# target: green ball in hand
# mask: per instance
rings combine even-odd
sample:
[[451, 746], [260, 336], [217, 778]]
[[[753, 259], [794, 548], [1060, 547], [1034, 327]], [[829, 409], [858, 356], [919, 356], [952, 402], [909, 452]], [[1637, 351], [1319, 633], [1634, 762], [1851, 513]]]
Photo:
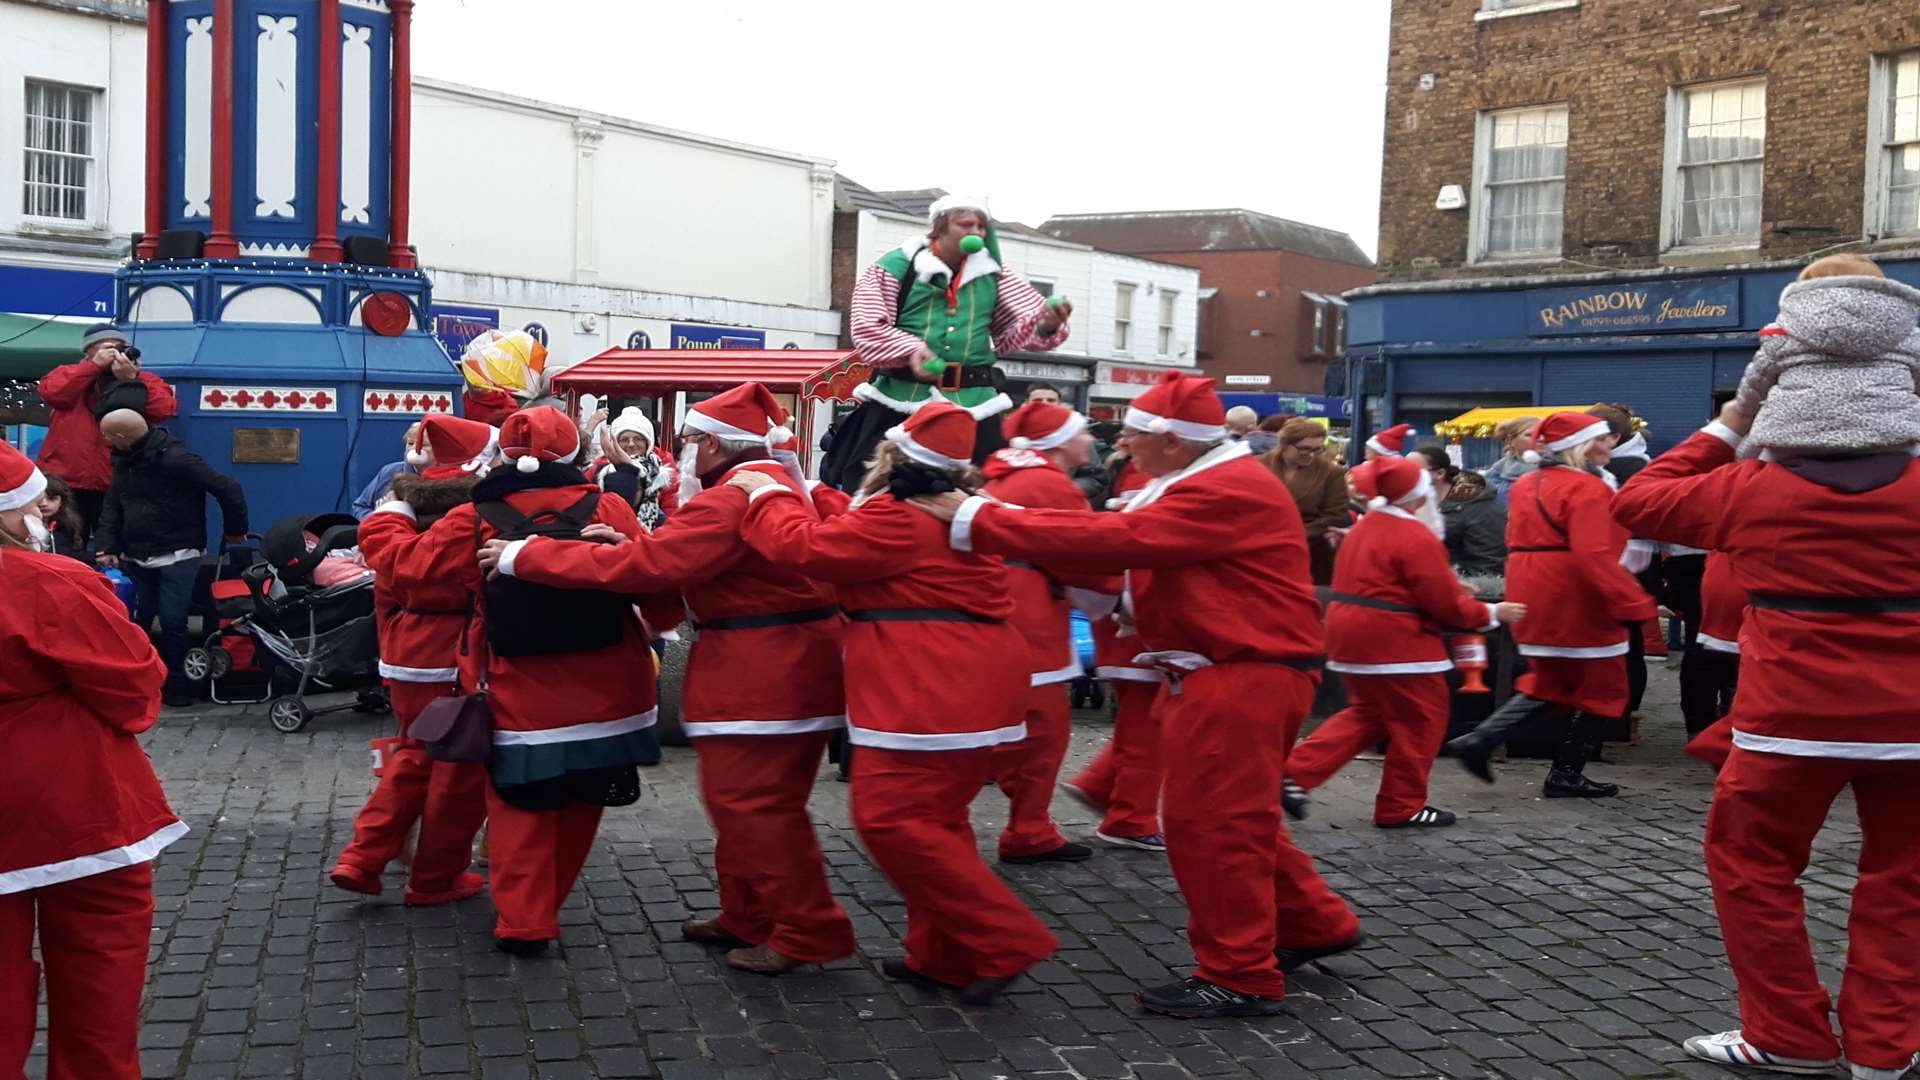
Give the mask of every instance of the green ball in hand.
[[922, 366], [926, 373], [937, 376], [942, 374], [947, 367], [947, 363], [944, 359], [934, 358], [923, 362]]
[[972, 255], [985, 249], [985, 241], [979, 235], [968, 235], [960, 240], [959, 247], [964, 254]]
[[1046, 302], [1049, 307], [1057, 308], [1062, 306], [1067, 302], [1067, 298], [1063, 295], [1055, 295], [1048, 298]]

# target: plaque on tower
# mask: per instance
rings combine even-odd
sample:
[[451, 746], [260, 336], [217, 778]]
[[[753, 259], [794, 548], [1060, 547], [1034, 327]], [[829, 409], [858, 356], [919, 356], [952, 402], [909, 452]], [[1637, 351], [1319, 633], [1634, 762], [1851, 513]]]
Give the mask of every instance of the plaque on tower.
[[235, 428], [232, 432], [231, 462], [235, 464], [298, 464], [300, 460], [300, 430], [296, 428]]

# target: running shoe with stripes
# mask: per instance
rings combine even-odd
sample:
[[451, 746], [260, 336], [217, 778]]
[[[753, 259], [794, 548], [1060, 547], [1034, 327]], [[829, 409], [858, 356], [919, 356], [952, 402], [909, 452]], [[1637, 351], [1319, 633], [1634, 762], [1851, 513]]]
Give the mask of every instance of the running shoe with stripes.
[[1246, 1017], [1275, 1015], [1283, 1010], [1284, 1002], [1280, 999], [1242, 993], [1195, 976], [1179, 982], [1142, 991], [1136, 995], [1138, 1001], [1148, 1010], [1165, 1015], [1190, 1019], [1220, 1017]]
[[1166, 843], [1164, 835], [1159, 833], [1140, 836], [1124, 836], [1096, 830], [1095, 836], [1109, 845], [1162, 853], [1166, 852]]
[[1847, 1066], [1850, 1072], [1851, 1080], [1900, 1080], [1914, 1070], [1920, 1068], [1920, 1053], [1916, 1053], [1905, 1068], [1887, 1069], [1874, 1068], [1849, 1062]]
[[1452, 812], [1428, 806], [1408, 819], [1397, 822], [1376, 822], [1376, 827], [1386, 829], [1444, 827], [1454, 825], [1457, 818]]
[[1749, 1043], [1739, 1029], [1716, 1034], [1691, 1037], [1684, 1041], [1683, 1048], [1687, 1054], [1697, 1059], [1724, 1066], [1799, 1075], [1817, 1075], [1829, 1073], [1839, 1066], [1839, 1059], [1816, 1060], [1792, 1058], [1771, 1054]]
[[1290, 778], [1283, 779], [1282, 796], [1282, 806], [1288, 817], [1297, 820], [1305, 820], [1308, 815], [1309, 798], [1307, 790]]

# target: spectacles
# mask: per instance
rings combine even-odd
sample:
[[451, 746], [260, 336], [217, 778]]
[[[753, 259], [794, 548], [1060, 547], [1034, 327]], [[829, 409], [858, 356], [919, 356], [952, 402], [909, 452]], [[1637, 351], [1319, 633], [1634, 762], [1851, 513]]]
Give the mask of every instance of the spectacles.
[[1317, 455], [1321, 453], [1325, 450], [1325, 444], [1319, 444], [1307, 445], [1305, 444], [1294, 444], [1291, 449], [1298, 452], [1310, 455]]

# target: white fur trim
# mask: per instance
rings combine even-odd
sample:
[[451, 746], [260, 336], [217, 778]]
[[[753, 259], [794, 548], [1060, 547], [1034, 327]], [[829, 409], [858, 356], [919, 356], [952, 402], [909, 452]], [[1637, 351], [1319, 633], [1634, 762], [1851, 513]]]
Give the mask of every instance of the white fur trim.
[[495, 728], [492, 743], [496, 746], [518, 746], [551, 744], [599, 739], [643, 730], [656, 724], [658, 707], [645, 712], [613, 720], [577, 724], [541, 730], [514, 731]]
[[1709, 423], [1700, 430], [1720, 440], [1737, 451], [1744, 442], [1744, 437], [1735, 432], [1729, 427], [1716, 420]]
[[1380, 443], [1376, 436], [1368, 439], [1364, 446], [1380, 454], [1390, 456], [1402, 456], [1402, 451], [1393, 450]]
[[1425, 497], [1429, 497], [1435, 494], [1430, 472], [1422, 470], [1419, 474], [1415, 487], [1408, 493], [1392, 501], [1397, 508]]
[[413, 683], [452, 683], [458, 679], [458, 667], [430, 668], [420, 668], [395, 665], [382, 660], [378, 664], [378, 672], [380, 676], [397, 681]]
[[1592, 423], [1574, 433], [1543, 445], [1543, 449], [1549, 452], [1560, 453], [1610, 433], [1610, 427], [1604, 419], [1595, 418]]
[[1120, 512], [1128, 512], [1142, 508], [1158, 500], [1168, 490], [1183, 480], [1227, 462], [1251, 456], [1251, 448], [1245, 441], [1222, 444], [1212, 449], [1184, 468], [1155, 479], [1133, 496]]
[[1010, 448], [1021, 450], [1027, 450], [1032, 448], [1033, 444], [1031, 440], [1024, 436], [1014, 436], [1008, 440]]
[[784, 720], [682, 721], [682, 729], [689, 738], [734, 735], [777, 735], [841, 730], [847, 723], [846, 713], [808, 718]]
[[1741, 653], [1741, 648], [1737, 640], [1733, 641], [1722, 639], [1702, 632], [1696, 634], [1696, 642], [1707, 650], [1737, 655]]
[[1496, 604], [1489, 603], [1484, 605], [1486, 609], [1487, 622], [1478, 629], [1482, 632], [1489, 632], [1498, 628], [1502, 625]]
[[975, 495], [965, 500], [957, 510], [949, 528], [949, 537], [950, 547], [954, 550], [964, 552], [973, 552], [971, 538], [972, 524], [979, 511], [989, 503], [984, 496]]
[[794, 491], [782, 484], [776, 483], [764, 485], [748, 493], [748, 502], [749, 506], [760, 497], [775, 492], [783, 492], [790, 495], [797, 495]]
[[1144, 651], [1132, 658], [1135, 663], [1153, 666], [1172, 666], [1188, 674], [1213, 665], [1213, 661], [1199, 653], [1185, 650]]
[[987, 731], [937, 734], [914, 734], [882, 731], [861, 727], [848, 719], [848, 740], [855, 745], [907, 751], [935, 751], [983, 748], [1019, 742], [1027, 738], [1027, 726], [1024, 722]]
[[1733, 744], [1742, 750], [1790, 756], [1863, 760], [1920, 760], [1920, 743], [1885, 742], [1840, 742], [1757, 735], [1734, 728]]
[[705, 433], [729, 439], [758, 442], [770, 444], [779, 440], [769, 438], [771, 433], [763, 434], [742, 429], [701, 412], [696, 407], [689, 410], [685, 421], [685, 425]]
[[1428, 674], [1445, 672], [1453, 669], [1454, 665], [1450, 660], [1435, 660], [1372, 664], [1347, 663], [1330, 660], [1326, 666], [1328, 670], [1344, 673], [1373, 675]]
[[930, 401], [940, 397], [936, 392], [927, 398], [912, 402], [904, 401], [893, 397], [880, 390], [870, 382], [858, 384], [853, 391], [853, 397], [880, 404], [896, 412], [910, 415]]
[[401, 514], [412, 520], [417, 521], [417, 516], [410, 504], [402, 500], [394, 499], [379, 504], [372, 512], [377, 513], [389, 512]]
[[[915, 279], [924, 282], [951, 274], [952, 270], [932, 249], [930, 242], [924, 237], [915, 237], [903, 244], [901, 250], [910, 259]], [[998, 273], [1002, 269], [987, 250], [983, 249], [967, 257], [963, 262], [955, 288], [959, 288], [978, 278]]]
[[1037, 438], [1016, 437], [1008, 441], [1010, 445], [1018, 449], [1049, 450], [1063, 445], [1084, 431], [1088, 422], [1085, 416], [1077, 412], [1072, 412], [1068, 420], [1060, 427], [1048, 434]]
[[928, 208], [928, 224], [932, 225], [943, 214], [959, 210], [971, 210], [986, 216], [991, 216], [985, 197], [957, 194], [947, 194], [933, 201]]
[[132, 844], [59, 862], [17, 869], [0, 874], [0, 896], [50, 886], [149, 862], [163, 849], [188, 833], [189, 828], [184, 822], [176, 820], [152, 834]]
[[1185, 439], [1200, 441], [1220, 440], [1226, 437], [1225, 425], [1210, 425], [1159, 416], [1130, 405], [1123, 421], [1125, 427], [1157, 434], [1171, 432]]
[[1066, 665], [1049, 671], [1031, 673], [1029, 685], [1035, 687], [1066, 682], [1082, 677], [1086, 672], [1076, 655]]
[[1156, 669], [1137, 667], [1113, 666], [1100, 666], [1095, 669], [1096, 676], [1115, 681], [1131, 681], [1157, 683], [1164, 681], [1164, 675]]
[[977, 421], [984, 420], [1012, 409], [1015, 405], [1009, 396], [1002, 392], [976, 405], [962, 407]]
[[897, 446], [910, 459], [930, 467], [949, 470], [963, 468], [971, 464], [967, 460], [950, 457], [919, 444], [903, 425], [897, 425], [885, 431], [885, 438]]
[[515, 571], [518, 556], [534, 538], [530, 537], [509, 542], [503, 550], [497, 565], [497, 571], [500, 575], [511, 577], [516, 576]]
[[45, 475], [35, 466], [21, 485], [8, 491], [0, 492], [0, 511], [7, 511], [21, 508], [37, 501], [45, 491], [47, 483]]
[[1626, 655], [1629, 651], [1629, 641], [1623, 640], [1615, 645], [1594, 646], [1588, 647], [1523, 644], [1518, 645], [1518, 651], [1521, 655], [1559, 658], [1582, 659], [1601, 659]]

